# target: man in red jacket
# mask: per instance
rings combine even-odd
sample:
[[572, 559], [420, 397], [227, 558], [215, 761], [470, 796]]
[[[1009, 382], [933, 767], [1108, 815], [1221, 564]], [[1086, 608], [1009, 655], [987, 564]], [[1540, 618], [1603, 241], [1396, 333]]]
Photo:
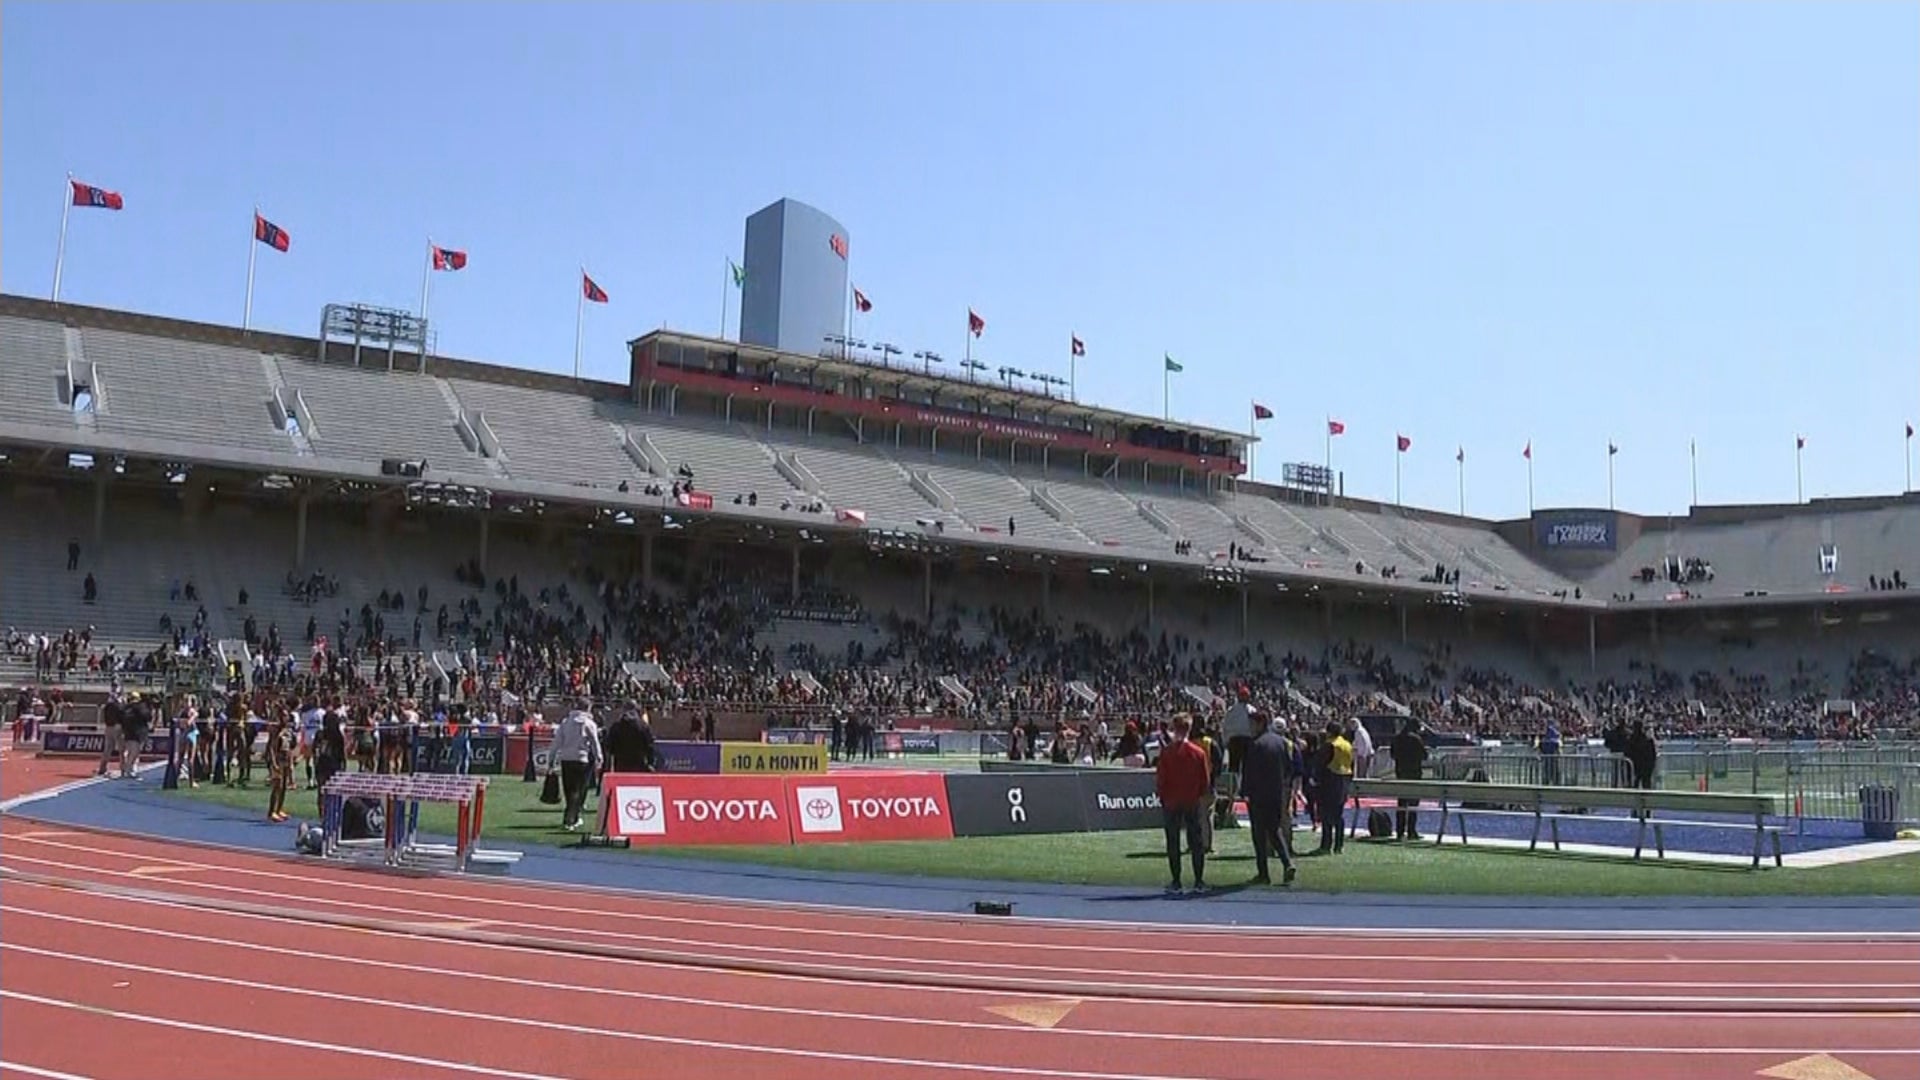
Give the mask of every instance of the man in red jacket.
[[1156, 793], [1161, 803], [1171, 877], [1169, 892], [1181, 891], [1181, 833], [1185, 833], [1193, 870], [1194, 892], [1205, 891], [1204, 871], [1206, 850], [1205, 823], [1212, 792], [1208, 754], [1189, 738], [1193, 722], [1187, 714], [1175, 716], [1172, 726], [1173, 741], [1161, 751], [1156, 768]]

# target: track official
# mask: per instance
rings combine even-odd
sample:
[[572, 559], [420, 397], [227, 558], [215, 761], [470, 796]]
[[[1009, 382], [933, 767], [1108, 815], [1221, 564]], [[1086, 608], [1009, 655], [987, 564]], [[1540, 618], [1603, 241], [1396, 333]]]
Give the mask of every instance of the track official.
[[1248, 806], [1257, 870], [1253, 884], [1270, 884], [1269, 855], [1276, 852], [1283, 867], [1283, 884], [1289, 884], [1295, 879], [1296, 869], [1290, 852], [1291, 812], [1293, 785], [1291, 747], [1283, 735], [1285, 720], [1269, 720], [1264, 713], [1257, 710], [1253, 713], [1254, 723], [1265, 729], [1247, 745], [1241, 789]]

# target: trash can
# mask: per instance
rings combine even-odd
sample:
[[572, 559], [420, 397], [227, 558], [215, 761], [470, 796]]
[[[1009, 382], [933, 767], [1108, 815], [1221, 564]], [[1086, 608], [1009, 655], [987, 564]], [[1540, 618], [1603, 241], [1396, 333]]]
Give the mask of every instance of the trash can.
[[1865, 838], [1872, 840], [1892, 841], [1897, 838], [1899, 818], [1899, 794], [1896, 787], [1870, 784], [1859, 789], [1862, 822]]

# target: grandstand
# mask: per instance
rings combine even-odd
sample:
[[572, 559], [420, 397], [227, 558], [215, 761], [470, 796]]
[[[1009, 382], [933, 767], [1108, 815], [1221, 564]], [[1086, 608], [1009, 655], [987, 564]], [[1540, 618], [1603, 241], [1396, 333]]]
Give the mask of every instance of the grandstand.
[[[212, 640], [243, 637], [248, 618], [293, 640], [310, 616], [329, 634], [383, 589], [408, 598], [387, 620], [387, 636], [411, 645], [418, 587], [430, 594], [420, 648], [473, 644], [458, 615], [443, 632], [437, 608], [464, 588], [453, 572], [471, 561], [491, 580], [516, 575], [527, 595], [587, 575], [665, 590], [732, 577], [764, 597], [838, 591], [869, 619], [922, 620], [964, 611], [948, 642], [1007, 640], [982, 630], [988, 609], [1023, 610], [1117, 640], [1134, 633], [1184, 635], [1219, 656], [1312, 655], [1347, 637], [1372, 642], [1404, 672], [1419, 671], [1444, 644], [1457, 666], [1483, 661], [1552, 684], [1633, 670], [1635, 660], [1691, 640], [1709, 665], [1727, 660], [1725, 639], [1777, 632], [1792, 640], [1912, 642], [1920, 606], [1903, 584], [1920, 568], [1920, 500], [1911, 495], [1783, 506], [1697, 508], [1684, 519], [1567, 509], [1499, 523], [1252, 482], [1242, 477], [1247, 436], [1175, 425], [997, 387], [660, 331], [632, 342], [630, 384], [590, 383], [442, 357], [360, 367], [316, 340], [0, 296], [0, 487], [12, 512], [0, 524], [0, 624], [49, 633], [92, 625], [97, 639], [150, 648], [200, 616]], [[894, 635], [767, 618], [760, 666], [787, 667], [789, 654], [831, 667], [853, 641], [880, 650]], [[551, 618], [616, 629], [625, 608], [593, 598]], [[91, 604], [63, 568], [68, 540], [78, 540], [101, 595]], [[282, 588], [319, 570], [338, 581], [338, 595], [309, 603]], [[902, 671], [941, 662], [899, 653], [885, 662]], [[1828, 680], [1840, 681], [1841, 652], [1821, 647]], [[639, 651], [649, 642], [615, 632], [608, 647]], [[202, 605], [175, 596], [182, 581], [196, 582]], [[423, 464], [419, 476], [393, 475], [395, 461]]]

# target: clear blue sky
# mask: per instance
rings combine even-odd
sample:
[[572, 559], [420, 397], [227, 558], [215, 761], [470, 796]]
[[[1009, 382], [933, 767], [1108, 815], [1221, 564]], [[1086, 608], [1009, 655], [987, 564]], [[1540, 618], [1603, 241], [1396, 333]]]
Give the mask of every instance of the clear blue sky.
[[1087, 340], [1081, 396], [1157, 415], [1163, 352], [1186, 364], [1172, 397], [1179, 418], [1244, 429], [1253, 398], [1272, 406], [1257, 473], [1322, 456], [1325, 415], [1349, 425], [1334, 454], [1353, 494], [1392, 497], [1395, 431], [1415, 440], [1403, 463], [1406, 501], [1453, 509], [1456, 446], [1466, 445], [1469, 511], [1502, 517], [1525, 511], [1524, 443], [1533, 441], [1539, 505], [1604, 505], [1611, 438], [1621, 507], [1675, 513], [1688, 505], [1688, 438], [1698, 436], [1703, 502], [1793, 499], [1795, 434], [1804, 434], [1807, 495], [1892, 492], [1902, 485], [1902, 424], [1920, 420], [1920, 4], [1705, 4], [917, 5], [9, 4], [0, 41], [0, 289], [41, 296], [50, 288], [64, 173], [124, 192], [125, 213], [75, 212], [62, 294], [73, 301], [237, 324], [254, 202], [294, 237], [290, 255], [260, 251], [255, 324], [310, 334], [326, 301], [416, 305], [426, 235], [471, 251], [469, 270], [435, 280], [433, 312], [447, 354], [562, 372], [571, 366], [578, 264], [586, 263], [614, 300], [588, 312], [588, 373], [624, 379], [623, 340], [660, 325], [716, 332], [725, 258], [740, 255], [744, 216], [784, 194], [821, 206], [850, 228], [853, 279], [876, 303], [864, 335], [959, 354], [969, 304], [988, 319], [982, 359], [1065, 373], [1069, 332]]

